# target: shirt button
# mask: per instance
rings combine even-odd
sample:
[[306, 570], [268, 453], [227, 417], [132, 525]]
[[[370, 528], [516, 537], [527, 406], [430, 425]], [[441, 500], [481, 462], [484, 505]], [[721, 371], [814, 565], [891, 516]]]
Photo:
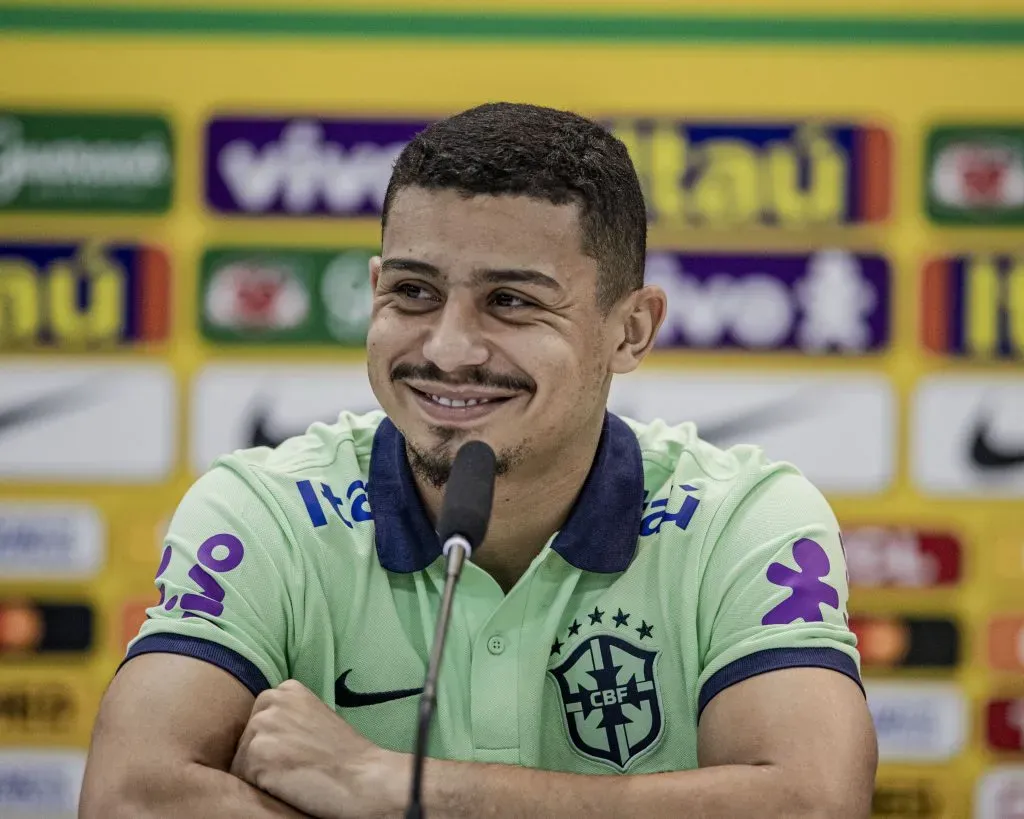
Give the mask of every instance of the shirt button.
[[505, 649], [505, 641], [501, 636], [495, 635], [490, 637], [487, 643], [487, 650], [493, 655], [500, 655]]

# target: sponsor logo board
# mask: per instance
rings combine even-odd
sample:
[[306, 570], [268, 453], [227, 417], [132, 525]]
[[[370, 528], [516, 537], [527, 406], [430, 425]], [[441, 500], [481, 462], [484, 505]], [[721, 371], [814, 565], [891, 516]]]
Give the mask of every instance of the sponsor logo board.
[[31, 817], [44, 817], [48, 819], [72, 819], [76, 815], [85, 767], [86, 755], [84, 751], [45, 751], [26, 748], [5, 748], [0, 751], [0, 815], [12, 819], [27, 819]]
[[11, 660], [28, 658], [38, 655], [51, 654], [84, 653], [92, 650], [94, 631], [94, 611], [89, 603], [27, 599], [9, 597], [0, 599], [0, 657]]
[[939, 375], [922, 378], [912, 402], [911, 469], [915, 481], [928, 494], [947, 496], [958, 495], [991, 498], [1024, 497], [1024, 412], [1019, 411], [1024, 404], [1024, 377], [1013, 375]]
[[1012, 751], [1016, 752], [1024, 750], [1024, 699], [1007, 699], [991, 699], [986, 704], [986, 738], [989, 748], [998, 751]]
[[849, 628], [857, 637], [862, 666], [867, 669], [875, 669], [901, 667], [919, 668], [952, 667], [958, 663], [960, 651], [959, 629], [956, 623], [947, 619], [907, 617], [861, 616], [856, 615], [849, 617]]
[[992, 618], [988, 624], [987, 642], [989, 663], [992, 668], [999, 671], [1020, 673], [1024, 671], [1024, 615], [1007, 614]]
[[276, 446], [288, 438], [303, 433], [314, 422], [334, 423], [342, 410], [360, 414], [379, 408], [369, 384], [365, 366], [311, 365], [303, 366], [255, 364], [251, 365], [212, 365], [200, 372], [193, 385], [191, 415], [191, 465], [196, 472], [205, 472], [215, 458], [237, 449], [258, 446]]
[[1024, 258], [1007, 255], [978, 254], [934, 259], [925, 264], [923, 276], [922, 315], [921, 326], [924, 346], [933, 352], [944, 355], [985, 359], [1024, 359]]
[[627, 145], [640, 179], [652, 224], [693, 228], [732, 228], [751, 224], [788, 228], [882, 221], [889, 216], [891, 193], [891, 139], [886, 131], [869, 124], [799, 121], [777, 122], [681, 121], [623, 118], [608, 122], [609, 129]]
[[[774, 123], [616, 119], [606, 125], [625, 142], [636, 165], [652, 223], [684, 227], [735, 227], [741, 225], [796, 227], [882, 221], [888, 217], [891, 197], [891, 141], [887, 132], [870, 125], [843, 123], [782, 122]], [[254, 215], [374, 217], [380, 213], [393, 164], [406, 144], [430, 122], [294, 116], [288, 117], [218, 116], [206, 127], [206, 201], [215, 212]]]
[[152, 598], [138, 598], [124, 601], [121, 608], [120, 628], [118, 636], [118, 649], [126, 650], [128, 645], [138, 634], [147, 617], [148, 608], [157, 604], [156, 600]]
[[873, 793], [871, 815], [872, 819], [939, 819], [944, 816], [944, 802], [935, 783], [928, 780], [882, 780], [877, 782]]
[[0, 479], [59, 481], [92, 481], [121, 482], [154, 481], [167, 477], [174, 465], [177, 428], [176, 388], [173, 373], [162, 364], [46, 364], [0, 363]]
[[865, 684], [869, 706], [877, 734], [880, 760], [884, 763], [938, 762], [953, 758], [963, 749], [967, 737], [968, 717], [966, 700], [955, 684], [935, 682], [884, 682], [868, 680]]
[[765, 254], [761, 255], [677, 253], [653, 251], [647, 255], [646, 283], [661, 286], [668, 295], [668, 312], [658, 338], [658, 346], [698, 349], [731, 348], [753, 351], [796, 350], [812, 354], [855, 354], [879, 351], [888, 345], [890, 332], [890, 269], [884, 257], [853, 254], [843, 250], [826, 250], [808, 254]]
[[0, 211], [165, 212], [170, 206], [174, 176], [172, 135], [168, 120], [153, 114], [72, 113], [13, 111], [0, 111]]
[[67, 349], [107, 350], [114, 347], [165, 341], [169, 333], [170, 273], [168, 258], [162, 250], [153, 246], [86, 243], [56, 243], [50, 244], [0, 243], [0, 350]]
[[205, 199], [212, 211], [248, 215], [366, 217], [376, 217], [380, 212], [393, 165], [406, 144], [429, 122], [329, 118], [312, 116], [276, 117], [224, 116], [211, 120], [206, 129]]
[[210, 341], [225, 343], [256, 343], [339, 344], [363, 347], [370, 315], [372, 293], [369, 281], [369, 260], [375, 251], [360, 249], [319, 250], [255, 248], [216, 248], [206, 252], [202, 262], [199, 311], [202, 335]]
[[29, 677], [17, 676], [8, 671], [0, 685], [0, 743], [7, 745], [38, 741], [74, 743], [88, 738], [93, 716], [94, 702], [86, 702], [84, 697], [93, 695], [91, 690], [80, 678], [71, 683], [66, 672], [50, 677], [35, 675]]
[[881, 492], [893, 482], [896, 446], [896, 399], [890, 383], [881, 375], [781, 375], [758, 372], [706, 374], [689, 371], [666, 371], [647, 366], [639, 372], [614, 378], [608, 403], [610, 411], [645, 422], [659, 418], [671, 424], [693, 421], [701, 438], [721, 447], [742, 443], [760, 445], [770, 459], [793, 462], [821, 491], [853, 494]]
[[903, 588], [925, 588], [956, 585], [962, 580], [962, 548], [958, 539], [949, 533], [920, 531], [904, 526], [858, 526], [843, 528], [843, 538], [851, 587], [868, 588], [896, 587]]
[[93, 577], [103, 566], [106, 548], [106, 532], [103, 520], [96, 508], [83, 504], [60, 504], [20, 501], [16, 502], [0, 502], [0, 576], [7, 580], [42, 578], [51, 579], [77, 579]]
[[974, 819], [1024, 819], [1024, 765], [1018, 766], [1002, 766], [990, 769], [979, 778], [975, 790]]
[[926, 211], [932, 221], [942, 224], [981, 225], [1024, 225], [1024, 126], [991, 125], [945, 125], [933, 129], [927, 138], [926, 157]]
[[[794, 462], [820, 489], [854, 493], [879, 491], [890, 484], [894, 470], [895, 400], [890, 384], [880, 376], [827, 376], [703, 375], [649, 370], [613, 380], [609, 409], [642, 421], [660, 417], [672, 424], [695, 420], [701, 435], [717, 445], [752, 442], [762, 445], [770, 457]], [[292, 435], [302, 434], [313, 421], [333, 422], [341, 410], [361, 413], [378, 408], [363, 366], [236, 366], [214, 365], [201, 372], [193, 388], [191, 461], [195, 471], [206, 471], [213, 459], [235, 449], [262, 445], [275, 446]]]

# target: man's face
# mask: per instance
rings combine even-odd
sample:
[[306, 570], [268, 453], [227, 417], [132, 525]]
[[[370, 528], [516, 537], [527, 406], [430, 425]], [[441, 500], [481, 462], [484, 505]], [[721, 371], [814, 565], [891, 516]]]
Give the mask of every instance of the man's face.
[[597, 308], [597, 262], [582, 252], [577, 205], [556, 205], [522, 196], [477, 196], [467, 199], [455, 192], [407, 188], [399, 191], [392, 204], [383, 238], [382, 258], [371, 260], [373, 308], [367, 342], [369, 378], [378, 401], [406, 438], [413, 467], [436, 486], [442, 486], [459, 445], [472, 438], [487, 441], [499, 456], [499, 475], [524, 466], [544, 468], [603, 414], [616, 340], [607, 331], [608, 318]]

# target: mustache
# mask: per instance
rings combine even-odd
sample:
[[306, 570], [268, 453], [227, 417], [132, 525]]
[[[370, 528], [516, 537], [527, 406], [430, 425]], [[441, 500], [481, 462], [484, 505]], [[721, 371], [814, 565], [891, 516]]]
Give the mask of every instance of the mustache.
[[460, 370], [460, 377], [455, 377], [442, 371], [435, 365], [427, 363], [423, 364], [399, 363], [391, 371], [390, 377], [392, 382], [407, 379], [418, 379], [437, 382], [451, 386], [463, 386], [472, 385], [514, 391], [525, 391], [533, 394], [536, 390], [536, 382], [527, 376], [496, 373], [479, 366], [468, 367]]

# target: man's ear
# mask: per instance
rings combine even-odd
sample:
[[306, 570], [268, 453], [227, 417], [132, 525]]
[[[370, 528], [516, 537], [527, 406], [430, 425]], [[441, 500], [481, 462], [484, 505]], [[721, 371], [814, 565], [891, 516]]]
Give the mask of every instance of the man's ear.
[[371, 288], [371, 292], [375, 293], [377, 288], [377, 284], [381, 270], [382, 260], [382, 256], [372, 256], [369, 261], [369, 272]]
[[667, 296], [659, 286], [650, 285], [633, 292], [615, 311], [622, 324], [622, 339], [612, 357], [612, 372], [618, 374], [627, 373], [635, 370], [653, 347], [659, 330], [666, 316], [667, 308]]

